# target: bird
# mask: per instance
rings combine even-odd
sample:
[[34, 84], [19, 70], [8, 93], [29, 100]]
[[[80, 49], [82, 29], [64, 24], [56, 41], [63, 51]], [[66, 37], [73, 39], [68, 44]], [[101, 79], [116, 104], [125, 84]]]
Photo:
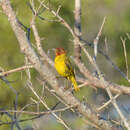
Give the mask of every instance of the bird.
[[55, 55], [54, 64], [55, 68], [59, 74], [60, 75], [63, 77], [64, 77], [72, 82], [72, 83], [74, 87], [75, 91], [79, 91], [80, 90], [77, 84], [73, 68], [68, 56], [67, 55], [67, 54], [64, 48], [56, 48], [55, 51], [56, 57]]

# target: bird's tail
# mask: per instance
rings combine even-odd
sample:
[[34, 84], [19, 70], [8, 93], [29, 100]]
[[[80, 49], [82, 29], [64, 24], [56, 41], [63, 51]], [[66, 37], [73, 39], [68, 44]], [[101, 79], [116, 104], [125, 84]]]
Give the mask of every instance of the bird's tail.
[[78, 86], [74, 76], [71, 76], [70, 80], [71, 80], [74, 87], [75, 91], [79, 91], [80, 90]]

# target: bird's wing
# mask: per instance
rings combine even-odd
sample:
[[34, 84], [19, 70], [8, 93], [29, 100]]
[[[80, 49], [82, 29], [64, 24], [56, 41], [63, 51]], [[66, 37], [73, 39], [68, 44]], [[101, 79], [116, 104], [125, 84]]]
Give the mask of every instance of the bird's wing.
[[65, 61], [66, 67], [67, 65], [68, 73], [67, 71], [68, 75], [73, 76], [71, 75], [75, 76], [74, 75], [73, 67], [68, 57], [66, 57]]

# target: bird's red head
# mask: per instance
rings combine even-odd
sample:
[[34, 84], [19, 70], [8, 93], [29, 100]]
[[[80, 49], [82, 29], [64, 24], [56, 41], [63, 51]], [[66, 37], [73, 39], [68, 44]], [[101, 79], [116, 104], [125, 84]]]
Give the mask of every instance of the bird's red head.
[[66, 53], [64, 49], [65, 48], [56, 48], [56, 53], [55, 51], [56, 55], [56, 56]]

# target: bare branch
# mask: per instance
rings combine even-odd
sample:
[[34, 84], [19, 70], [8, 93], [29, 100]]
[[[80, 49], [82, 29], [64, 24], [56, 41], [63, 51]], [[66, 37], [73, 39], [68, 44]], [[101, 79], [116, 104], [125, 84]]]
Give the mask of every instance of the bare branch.
[[[74, 31], [77, 37], [81, 37], [81, 0], [75, 0], [75, 11], [74, 12], [75, 16], [75, 20]], [[80, 60], [81, 56], [81, 48], [79, 44], [79, 40], [80, 39], [76, 38], [74, 40], [74, 54], [76, 59], [79, 60]]]
[[33, 65], [27, 65], [25, 66], [24, 66], [17, 68], [7, 71], [3, 72], [0, 73], [0, 76], [6, 76], [13, 73], [21, 71], [25, 71], [24, 70], [29, 68], [33, 68]]
[[33, 16], [31, 24], [35, 38], [36, 42], [37, 49], [39, 53], [42, 57], [43, 59], [43, 56], [46, 61], [47, 62], [52, 66], [54, 66], [54, 62], [53, 64], [52, 59], [51, 61], [43, 50], [41, 45], [41, 41], [36, 27], [35, 24], [35, 16]]

